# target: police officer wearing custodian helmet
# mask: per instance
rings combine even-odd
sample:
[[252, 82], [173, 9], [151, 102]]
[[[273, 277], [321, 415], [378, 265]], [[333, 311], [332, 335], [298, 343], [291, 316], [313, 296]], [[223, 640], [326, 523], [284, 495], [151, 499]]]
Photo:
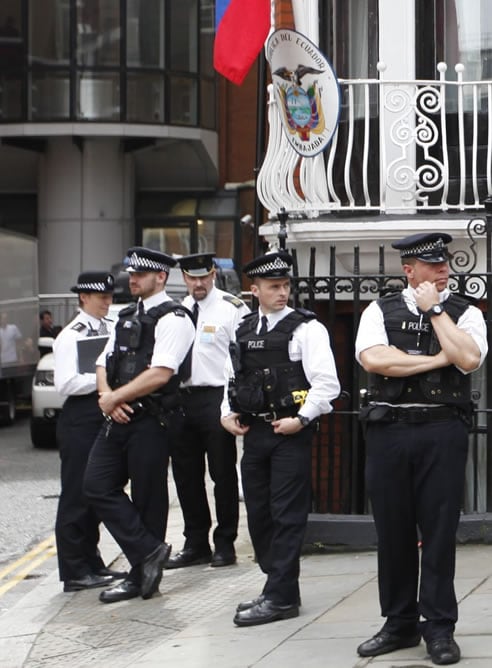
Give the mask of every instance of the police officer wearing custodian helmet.
[[[449, 234], [437, 232], [412, 235], [394, 243], [393, 247], [399, 250], [408, 285], [403, 292], [386, 296], [370, 304], [362, 315], [356, 341], [356, 357], [369, 375], [370, 403], [360, 411], [366, 428], [366, 479], [378, 536], [378, 578], [381, 610], [386, 622], [378, 633], [358, 647], [359, 656], [370, 657], [418, 645], [423, 635], [431, 660], [438, 665], [454, 664], [460, 660], [460, 650], [453, 636], [458, 613], [454, 586], [455, 560], [455, 536], [460, 515], [468, 441], [468, 426], [471, 391], [470, 373], [480, 367], [487, 353], [486, 327], [482, 313], [465, 298], [451, 293], [447, 287], [449, 272], [447, 244], [453, 240]], [[417, 527], [422, 539], [420, 583]]]
[[[164, 253], [141, 247], [129, 248], [127, 256], [130, 292], [139, 298], [138, 303], [120, 311], [118, 321], [103, 353], [97, 360], [97, 374], [100, 408], [108, 421], [98, 434], [89, 459], [85, 479], [85, 491], [105, 525], [121, 548], [131, 565], [131, 571], [124, 581], [101, 593], [100, 601], [110, 603], [140, 596], [148, 600], [158, 589], [163, 569], [172, 547], [164, 542], [167, 524], [168, 506], [167, 471], [172, 427], [180, 415], [178, 389], [182, 374], [187, 377], [190, 373], [183, 368], [194, 339], [195, 328], [190, 313], [166, 294], [165, 287], [170, 269], [176, 261]], [[127, 481], [131, 480], [131, 498], [124, 492]]]
[[87, 271], [79, 274], [77, 284], [70, 289], [79, 297], [79, 311], [72, 321], [60, 332], [53, 345], [54, 361], [54, 381], [56, 390], [66, 399], [57, 423], [57, 439], [61, 461], [61, 489], [55, 527], [60, 580], [64, 582], [64, 592], [70, 592], [110, 585], [115, 579], [126, 575], [106, 568], [98, 549], [99, 535], [99, 520], [82, 491], [83, 479], [89, 453], [96, 436], [104, 421], [99, 408], [96, 387], [95, 351], [90, 361], [84, 351], [92, 348], [94, 343], [101, 349], [113, 324], [106, 316], [111, 303], [114, 284], [113, 276], [105, 271]]
[[234, 619], [236, 626], [249, 626], [262, 624], [298, 616], [300, 603], [299, 583], [300, 557], [311, 500], [311, 443], [317, 418], [331, 410], [331, 401], [338, 396], [340, 389], [328, 333], [312, 312], [289, 308], [291, 255], [283, 251], [266, 254], [254, 260], [244, 267], [245, 274], [253, 280], [251, 290], [259, 303], [259, 311], [245, 317], [236, 332], [236, 344], [231, 344], [230, 353], [233, 376], [229, 381], [229, 396], [225, 395], [221, 410], [223, 426], [234, 435], [244, 435], [243, 457], [241, 463], [242, 480], [250, 534], [260, 568], [267, 576], [263, 590], [257, 597], [239, 604]]

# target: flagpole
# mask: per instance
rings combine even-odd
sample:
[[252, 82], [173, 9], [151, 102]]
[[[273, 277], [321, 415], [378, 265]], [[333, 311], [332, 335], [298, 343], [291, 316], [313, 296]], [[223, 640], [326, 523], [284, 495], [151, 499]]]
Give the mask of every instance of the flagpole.
[[257, 63], [257, 97], [256, 120], [256, 137], [255, 182], [255, 204], [254, 227], [254, 257], [257, 257], [260, 253], [259, 235], [258, 230], [263, 221], [264, 208], [258, 196], [257, 187], [257, 182], [258, 176], [264, 156], [266, 132], [265, 122], [266, 118], [266, 95], [267, 91], [266, 84], [266, 63], [265, 50], [261, 48]]

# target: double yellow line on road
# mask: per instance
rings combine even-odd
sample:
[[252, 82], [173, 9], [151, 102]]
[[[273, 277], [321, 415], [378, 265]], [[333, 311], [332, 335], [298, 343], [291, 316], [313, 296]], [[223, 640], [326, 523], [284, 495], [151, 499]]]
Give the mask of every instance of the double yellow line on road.
[[50, 537], [40, 543], [27, 553], [17, 560], [0, 571], [0, 597], [26, 578], [35, 568], [48, 559], [56, 555], [55, 537], [53, 533]]

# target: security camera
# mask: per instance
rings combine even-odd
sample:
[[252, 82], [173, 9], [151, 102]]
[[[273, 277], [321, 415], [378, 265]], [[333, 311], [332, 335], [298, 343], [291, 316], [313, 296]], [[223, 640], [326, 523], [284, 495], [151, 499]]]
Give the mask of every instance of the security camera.
[[253, 218], [250, 214], [245, 214], [240, 220], [241, 225], [245, 226], [246, 227], [254, 227]]

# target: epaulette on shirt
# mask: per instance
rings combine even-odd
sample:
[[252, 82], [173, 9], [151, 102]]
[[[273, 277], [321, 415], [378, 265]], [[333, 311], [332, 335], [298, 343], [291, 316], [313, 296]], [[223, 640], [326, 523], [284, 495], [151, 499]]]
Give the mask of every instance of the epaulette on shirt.
[[72, 329], [80, 333], [81, 332], [85, 330], [87, 328], [85, 324], [81, 322], [78, 322], [74, 324], [71, 329]]
[[223, 295], [223, 299], [228, 302], [230, 303], [237, 308], [239, 308], [244, 305], [244, 302], [239, 298], [233, 295]]

